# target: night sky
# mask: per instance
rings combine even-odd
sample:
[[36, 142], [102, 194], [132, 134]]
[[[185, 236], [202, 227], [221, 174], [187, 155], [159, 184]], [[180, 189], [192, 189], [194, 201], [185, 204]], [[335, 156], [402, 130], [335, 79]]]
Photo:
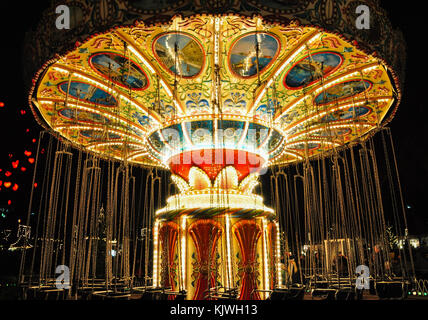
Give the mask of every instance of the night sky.
[[[0, 1], [1, 59], [0, 94], [0, 102], [4, 103], [4, 107], [0, 107], [0, 129], [2, 133], [0, 155], [0, 181], [10, 181], [13, 185], [8, 189], [0, 185], [0, 208], [9, 209], [5, 219], [0, 216], [0, 231], [7, 225], [16, 227], [19, 218], [24, 220], [27, 214], [28, 198], [31, 185], [33, 164], [28, 161], [35, 154], [37, 143], [33, 143], [33, 139], [37, 139], [41, 128], [34, 119], [28, 105], [28, 93], [29, 83], [24, 81], [21, 60], [25, 32], [39, 20], [41, 12], [48, 6], [49, 1], [30, 1], [26, 2]], [[381, 6], [387, 10], [394, 27], [402, 30], [405, 36], [408, 48], [406, 82], [403, 91], [403, 98], [394, 119], [390, 124], [394, 138], [406, 205], [408, 206], [409, 234], [428, 233], [427, 183], [428, 179], [428, 135], [425, 129], [428, 114], [426, 104], [428, 92], [426, 76], [428, 69], [424, 58], [425, 50], [425, 12], [414, 5], [403, 5], [403, 2], [383, 0]], [[17, 191], [10, 190], [15, 184], [19, 185]], [[25, 151], [33, 152], [31, 156], [24, 155]], [[15, 170], [12, 165], [12, 161], [19, 165]], [[13, 174], [9, 177], [4, 177], [7, 171]], [[20, 167], [26, 167], [26, 171], [22, 172]]]

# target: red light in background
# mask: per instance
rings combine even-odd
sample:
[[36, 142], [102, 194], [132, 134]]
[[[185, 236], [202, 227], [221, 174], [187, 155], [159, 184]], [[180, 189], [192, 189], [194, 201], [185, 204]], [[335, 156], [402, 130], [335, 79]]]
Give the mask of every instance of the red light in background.
[[9, 153], [8, 157], [9, 155], [9, 158], [11, 158], [13, 157], [13, 154]]
[[11, 205], [12, 203], [12, 201], [10, 200], [8, 200], [8, 205]]
[[45, 149], [44, 148], [41, 150], [41, 154], [44, 154], [45, 153]]
[[17, 191], [19, 187], [16, 183], [12, 188], [13, 191]]
[[0, 186], [2, 186], [3, 182], [3, 181], [0, 180]]
[[34, 187], [37, 188], [38, 186], [38, 184], [36, 183], [34, 183]]
[[30, 157], [32, 153], [31, 152], [26, 150], [24, 153], [27, 157]]
[[0, 102], [0, 108], [4, 107], [6, 105], [2, 102]]
[[27, 127], [26, 132], [28, 133], [30, 131]]
[[9, 177], [13, 174], [11, 172], [7, 171], [6, 173], [5, 171], [5, 176], [8, 177]]
[[14, 161], [16, 162], [12, 162], [12, 166], [15, 170], [17, 168], [19, 164], [19, 160]]
[[4, 182], [4, 186], [5, 188], [9, 188], [11, 186], [11, 182]]
[[36, 143], [36, 139], [32, 139], [32, 142], [35, 143]]
[[20, 111], [21, 115], [25, 115], [26, 113], [26, 111], [24, 110], [22, 110]]
[[30, 158], [28, 159], [29, 163], [33, 164], [35, 161], [35, 159], [34, 158]]
[[25, 167], [21, 167], [21, 171], [24, 172], [27, 170]]

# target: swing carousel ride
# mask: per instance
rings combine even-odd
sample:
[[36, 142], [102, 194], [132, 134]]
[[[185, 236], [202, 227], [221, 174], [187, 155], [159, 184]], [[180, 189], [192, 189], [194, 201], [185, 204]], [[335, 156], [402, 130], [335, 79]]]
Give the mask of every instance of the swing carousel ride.
[[[68, 298], [83, 298], [87, 296], [119, 297], [160, 292], [170, 298], [203, 299], [237, 298], [242, 299], [268, 299], [273, 291], [290, 289], [296, 283], [310, 288], [318, 283], [355, 284], [355, 267], [366, 263], [370, 268], [372, 278], [380, 283], [397, 275], [390, 266], [394, 257], [385, 238], [387, 216], [378, 173], [385, 167], [393, 203], [390, 216], [399, 235], [405, 231], [405, 217], [401, 212], [402, 199], [389, 131], [384, 126], [393, 116], [400, 100], [400, 78], [403, 66], [401, 34], [392, 30], [382, 10], [372, 0], [372, 31], [355, 29], [355, 1], [262, 1], [179, 1], [174, 3], [118, 0], [94, 2], [70, 1], [72, 27], [70, 32], [37, 28], [28, 47], [30, 70], [37, 70], [30, 94], [30, 106], [37, 120], [46, 129], [41, 135], [34, 177], [42, 187], [31, 192], [27, 223], [36, 232], [34, 237], [27, 235], [22, 253], [20, 280], [27, 295], [54, 292]], [[66, 290], [55, 289], [56, 269], [58, 265], [68, 266], [70, 279]], [[379, 168], [373, 135], [380, 131], [387, 165]], [[409, 257], [403, 252], [399, 257], [401, 279], [411, 279]], [[297, 263], [299, 280], [286, 271], [294, 254]], [[336, 256], [341, 253], [347, 256], [346, 273], [339, 270]], [[36, 206], [39, 213], [36, 222], [31, 214]], [[46, 14], [43, 23], [52, 22], [52, 15]]]

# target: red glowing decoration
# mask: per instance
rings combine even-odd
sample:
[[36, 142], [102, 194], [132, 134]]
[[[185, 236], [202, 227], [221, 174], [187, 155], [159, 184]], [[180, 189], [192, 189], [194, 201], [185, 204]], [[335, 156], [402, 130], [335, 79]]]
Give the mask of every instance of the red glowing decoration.
[[35, 159], [34, 158], [30, 158], [28, 159], [29, 163], [33, 164], [35, 161]]
[[14, 161], [16, 162], [12, 162], [12, 166], [15, 170], [17, 168], [19, 164], [19, 160]]
[[4, 182], [4, 186], [5, 188], [9, 188], [11, 186], [11, 182]]
[[17, 191], [19, 187], [17, 184], [14, 184], [14, 186], [12, 188], [13, 191]]
[[36, 139], [32, 139], [32, 142], [35, 143], [36, 143]]
[[25, 167], [21, 167], [21, 171], [24, 172], [27, 170]]
[[28, 133], [30, 131], [27, 127], [26, 132]]
[[5, 171], [5, 176], [8, 177], [9, 177], [13, 174], [11, 172], [7, 171], [6, 173]]
[[0, 102], [0, 108], [3, 108], [5, 105], [3, 102]]
[[24, 153], [27, 157], [29, 157], [33, 154], [31, 152], [26, 150]]
[[36, 183], [34, 183], [34, 188], [37, 188], [38, 186], [38, 184]]

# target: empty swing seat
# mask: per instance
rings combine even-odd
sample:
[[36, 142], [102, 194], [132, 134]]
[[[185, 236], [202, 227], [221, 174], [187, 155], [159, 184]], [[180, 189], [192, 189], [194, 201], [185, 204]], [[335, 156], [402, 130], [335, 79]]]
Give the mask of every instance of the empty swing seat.
[[279, 289], [277, 289], [273, 290], [273, 291], [268, 299], [269, 300], [302, 300], [304, 296], [304, 287], [300, 288]]
[[381, 299], [404, 299], [406, 295], [406, 287], [404, 283], [403, 282], [399, 282], [393, 281], [395, 282], [387, 281], [381, 281], [376, 283], [376, 288], [375, 286], [377, 296]]

